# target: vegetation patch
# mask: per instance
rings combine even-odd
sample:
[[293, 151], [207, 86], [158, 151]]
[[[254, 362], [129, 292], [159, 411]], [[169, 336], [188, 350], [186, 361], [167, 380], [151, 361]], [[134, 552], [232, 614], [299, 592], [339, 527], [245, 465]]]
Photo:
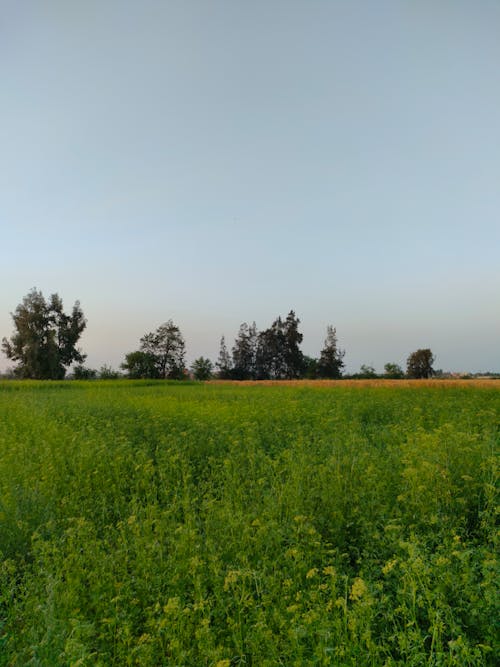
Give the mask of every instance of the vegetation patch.
[[213, 667], [291, 665], [454, 666], [498, 664], [498, 508], [497, 485], [500, 397], [497, 383], [378, 383], [205, 384], [130, 381], [0, 382], [0, 665], [187, 665]]

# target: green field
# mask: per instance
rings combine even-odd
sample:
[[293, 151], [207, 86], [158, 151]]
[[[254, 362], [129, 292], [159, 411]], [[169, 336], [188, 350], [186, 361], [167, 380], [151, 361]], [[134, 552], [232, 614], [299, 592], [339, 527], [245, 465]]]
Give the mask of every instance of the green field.
[[153, 382], [67, 382], [5, 382], [0, 384], [0, 665], [183, 665], [197, 667], [341, 665], [497, 665], [499, 660], [496, 466], [500, 432], [500, 391], [498, 386], [351, 386], [246, 386]]

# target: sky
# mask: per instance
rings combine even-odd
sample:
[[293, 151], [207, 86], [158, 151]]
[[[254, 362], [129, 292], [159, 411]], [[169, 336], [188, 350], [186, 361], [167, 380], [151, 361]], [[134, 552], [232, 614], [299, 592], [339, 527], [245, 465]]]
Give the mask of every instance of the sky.
[[[231, 347], [241, 322], [255, 322], [261, 330], [293, 309], [301, 320], [304, 353], [318, 356], [329, 324], [335, 327], [349, 373], [368, 363], [381, 372], [386, 362], [405, 364], [408, 354], [419, 348], [432, 348], [438, 369], [475, 372], [500, 370], [500, 7], [496, 0], [359, 1], [355, 0], [198, 0], [130, 1], [0, 0], [0, 337], [13, 334], [11, 314], [31, 288], [61, 295], [67, 311], [78, 298], [89, 323], [80, 341], [89, 367], [119, 366], [126, 353], [138, 348], [140, 337], [172, 318], [186, 339], [188, 362], [201, 355], [216, 360], [222, 334]], [[2, 355], [0, 370], [12, 364]]]

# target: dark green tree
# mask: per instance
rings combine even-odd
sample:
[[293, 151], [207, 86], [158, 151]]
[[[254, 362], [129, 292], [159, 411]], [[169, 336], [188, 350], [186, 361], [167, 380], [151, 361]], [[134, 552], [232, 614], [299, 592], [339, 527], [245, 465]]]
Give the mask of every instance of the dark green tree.
[[388, 379], [399, 379], [404, 378], [404, 372], [402, 368], [398, 364], [394, 363], [386, 363], [384, 367], [384, 377]]
[[327, 325], [327, 335], [320, 356], [318, 363], [318, 377], [325, 379], [337, 379], [341, 377], [344, 364], [343, 359], [345, 355], [345, 351], [339, 348], [337, 339], [336, 330], [332, 325]]
[[131, 379], [144, 379], [148, 378], [153, 379], [157, 379], [160, 377], [155, 356], [150, 353], [139, 350], [127, 354], [124, 363], [122, 363], [120, 367], [127, 372], [127, 377]]
[[232, 349], [232, 377], [237, 380], [246, 380], [255, 378], [256, 373], [257, 328], [255, 322], [250, 326], [246, 323], [241, 324], [235, 343]]
[[97, 370], [85, 367], [81, 363], [73, 368], [73, 379], [78, 380], [91, 380], [97, 378]]
[[213, 365], [210, 359], [202, 357], [199, 357], [192, 362], [191, 370], [195, 379], [200, 381], [204, 381], [208, 380], [212, 377], [213, 369]]
[[359, 379], [373, 379], [377, 378], [377, 374], [375, 369], [372, 365], [362, 364], [360, 368], [360, 370], [358, 374], [356, 374]]
[[431, 350], [427, 348], [428, 349], [419, 349], [409, 355], [407, 362], [407, 377], [415, 379], [424, 379], [432, 377], [434, 370], [432, 366], [435, 360], [435, 358]]
[[99, 374], [99, 378], [102, 380], [114, 380], [120, 378], [120, 373], [114, 369], [110, 366], [106, 364], [100, 367]]
[[185, 354], [185, 342], [178, 326], [175, 325], [172, 320], [168, 320], [167, 322], [158, 327], [155, 332], [149, 333], [142, 337], [140, 349], [144, 352], [152, 355], [155, 359], [155, 364], [159, 378], [180, 379], [184, 378]]
[[295, 315], [294, 311], [290, 311], [285, 321], [279, 316], [269, 328], [258, 335], [256, 350], [256, 378], [261, 379], [294, 379], [302, 376], [305, 366], [304, 356], [299, 346], [304, 336], [298, 330], [299, 320]]
[[74, 304], [71, 315], [64, 313], [62, 299], [56, 294], [52, 294], [47, 301], [41, 292], [33, 288], [23, 299], [12, 315], [16, 332], [9, 339], [4, 338], [2, 344], [3, 351], [8, 358], [18, 362], [15, 372], [18, 377], [40, 379], [63, 379], [67, 369], [73, 362], [82, 363], [86, 357], [76, 345], [86, 325], [86, 321], [78, 301]]
[[316, 379], [318, 376], [318, 359], [308, 356], [304, 355], [304, 370], [303, 377], [309, 379]]
[[285, 346], [283, 355], [285, 364], [285, 374], [287, 379], [298, 379], [303, 375], [305, 368], [304, 355], [299, 347], [303, 339], [303, 334], [299, 332], [298, 327], [300, 323], [300, 319], [296, 317], [295, 312], [291, 309], [283, 325], [284, 340]]
[[225, 341], [225, 337], [221, 336], [219, 356], [217, 361], [215, 365], [217, 369], [217, 375], [219, 379], [232, 379], [232, 360], [227, 348]]
[[284, 366], [282, 358], [283, 339], [282, 332], [282, 323], [281, 318], [278, 318], [271, 327], [259, 333], [257, 342], [256, 357], [256, 378], [261, 380], [272, 379], [279, 379], [283, 372]]
[[183, 379], [185, 375], [184, 363], [185, 351], [185, 343], [179, 328], [170, 320], [160, 326], [156, 331], [144, 335], [140, 340], [140, 349], [126, 355], [126, 360], [120, 367], [127, 371], [129, 378]]

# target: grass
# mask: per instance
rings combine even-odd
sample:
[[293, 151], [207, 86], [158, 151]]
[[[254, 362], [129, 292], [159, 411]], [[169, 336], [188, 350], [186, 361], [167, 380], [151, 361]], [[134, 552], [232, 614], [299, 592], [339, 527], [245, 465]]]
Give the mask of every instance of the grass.
[[498, 664], [498, 519], [497, 474], [500, 433], [499, 383], [299, 383], [270, 385], [186, 384], [138, 381], [76, 382], [0, 382], [0, 665], [184, 665], [218, 667], [284, 665], [453, 666]]

